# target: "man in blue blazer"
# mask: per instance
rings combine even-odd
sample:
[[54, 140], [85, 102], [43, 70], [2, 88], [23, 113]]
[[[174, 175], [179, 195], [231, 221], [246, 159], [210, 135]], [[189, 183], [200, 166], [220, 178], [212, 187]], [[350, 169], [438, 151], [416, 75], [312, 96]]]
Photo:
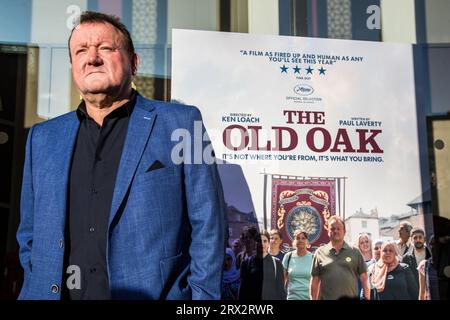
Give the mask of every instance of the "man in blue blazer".
[[219, 299], [224, 252], [225, 212], [222, 188], [216, 166], [203, 158], [199, 161], [198, 148], [202, 157], [206, 145], [202, 138], [204, 132], [199, 111], [195, 107], [147, 100], [131, 89], [132, 76], [136, 74], [139, 58], [135, 53], [130, 35], [123, 24], [114, 17], [100, 13], [84, 12], [68, 40], [74, 81], [83, 99], [77, 110], [32, 127], [28, 135], [21, 200], [21, 219], [17, 237], [20, 247], [20, 260], [25, 272], [20, 299]]

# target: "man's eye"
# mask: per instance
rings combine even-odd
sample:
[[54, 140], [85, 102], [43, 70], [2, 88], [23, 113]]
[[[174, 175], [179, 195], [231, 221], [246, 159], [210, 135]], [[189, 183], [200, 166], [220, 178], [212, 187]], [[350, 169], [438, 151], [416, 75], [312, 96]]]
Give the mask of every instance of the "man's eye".
[[110, 47], [100, 47], [100, 51], [105, 52], [111, 52], [113, 49]]
[[77, 50], [76, 51], [76, 55], [86, 52], [86, 48], [82, 48]]

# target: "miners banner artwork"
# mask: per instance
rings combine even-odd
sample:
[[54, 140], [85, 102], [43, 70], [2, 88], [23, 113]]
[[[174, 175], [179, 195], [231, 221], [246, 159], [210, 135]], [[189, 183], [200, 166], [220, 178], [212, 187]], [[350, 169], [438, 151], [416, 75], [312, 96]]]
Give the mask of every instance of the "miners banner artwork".
[[329, 241], [327, 233], [328, 227], [328, 220], [331, 215], [335, 214], [336, 201], [335, 196], [335, 180], [301, 179], [303, 180], [275, 178], [272, 181], [272, 218], [271, 216], [272, 227], [281, 231], [283, 239], [288, 239], [292, 242], [294, 239], [294, 232], [297, 230], [305, 231], [308, 235], [308, 239], [311, 246], [315, 248]]
[[[215, 152], [226, 200], [231, 228], [230, 238], [239, 238], [237, 226], [256, 221], [261, 228], [278, 228], [285, 233], [285, 245], [290, 247], [293, 229], [311, 227], [311, 241], [316, 245], [328, 241], [324, 232], [325, 216], [334, 214], [347, 218], [356, 212], [376, 212], [380, 218], [411, 212], [411, 204], [422, 196], [419, 154], [412, 46], [403, 44], [247, 34], [186, 30], [173, 30], [171, 95], [173, 100], [200, 108], [209, 137], [196, 137], [203, 141], [210, 139]], [[204, 149], [203, 157], [210, 151]]]

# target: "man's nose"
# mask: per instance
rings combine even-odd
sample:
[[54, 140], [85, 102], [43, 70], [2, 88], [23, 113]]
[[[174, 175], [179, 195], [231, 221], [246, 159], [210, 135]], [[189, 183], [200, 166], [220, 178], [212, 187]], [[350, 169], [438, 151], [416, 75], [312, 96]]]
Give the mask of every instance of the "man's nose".
[[92, 65], [98, 65], [102, 63], [102, 60], [98, 53], [98, 51], [96, 47], [90, 47], [88, 51], [88, 63]]

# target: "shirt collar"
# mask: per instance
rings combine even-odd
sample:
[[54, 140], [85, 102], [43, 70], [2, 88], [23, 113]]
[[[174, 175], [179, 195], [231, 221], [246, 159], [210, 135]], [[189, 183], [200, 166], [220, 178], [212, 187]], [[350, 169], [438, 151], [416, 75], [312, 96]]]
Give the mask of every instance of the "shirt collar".
[[[326, 244], [327, 248], [327, 249], [330, 253], [333, 249], [334, 251], [334, 249], [331, 244], [331, 240], [330, 242]], [[351, 249], [351, 248], [344, 240], [343, 245], [341, 248], [341, 250], [344, 249], [344, 250], [347, 249]]]
[[[137, 93], [138, 92], [133, 89], [132, 90], [131, 97], [129, 101], [123, 105], [109, 113], [105, 118], [111, 118], [130, 117], [134, 109], [135, 104], [136, 104]], [[76, 111], [77, 116], [80, 122], [84, 120], [85, 119], [91, 119], [87, 112], [87, 111], [84, 99], [79, 105]]]
[[408, 247], [410, 246], [410, 242], [409, 239], [406, 243], [402, 243], [400, 238], [399, 240], [398, 238], [397, 243], [398, 245], [403, 248], [404, 247]]
[[341, 248], [347, 249], [351, 249], [351, 248], [344, 240], [343, 247]]

